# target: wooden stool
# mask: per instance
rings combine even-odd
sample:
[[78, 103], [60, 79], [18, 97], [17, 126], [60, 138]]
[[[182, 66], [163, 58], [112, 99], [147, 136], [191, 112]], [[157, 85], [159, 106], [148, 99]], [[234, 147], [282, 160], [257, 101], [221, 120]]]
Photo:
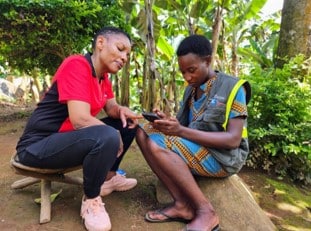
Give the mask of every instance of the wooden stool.
[[37, 168], [26, 166], [22, 164], [18, 161], [18, 156], [14, 155], [11, 159], [10, 163], [12, 168], [14, 169], [16, 174], [28, 176], [20, 180], [14, 182], [11, 186], [12, 189], [21, 189], [30, 185], [37, 183], [41, 181], [41, 197], [40, 220], [40, 224], [50, 222], [51, 218], [51, 202], [50, 198], [51, 194], [51, 182], [53, 181], [66, 183], [78, 185], [83, 185], [83, 179], [79, 177], [68, 176], [64, 174], [70, 172], [83, 168], [79, 166], [73, 168], [61, 169], [45, 169]]

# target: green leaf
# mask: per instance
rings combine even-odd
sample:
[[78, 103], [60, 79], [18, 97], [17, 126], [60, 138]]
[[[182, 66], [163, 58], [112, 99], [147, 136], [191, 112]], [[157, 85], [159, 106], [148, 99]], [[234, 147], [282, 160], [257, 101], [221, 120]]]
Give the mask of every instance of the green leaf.
[[[62, 189], [60, 189], [57, 193], [51, 194], [50, 199], [51, 203], [55, 201], [55, 199], [59, 196], [62, 191]], [[40, 204], [41, 204], [41, 198], [38, 198], [34, 199], [35, 203]]]
[[171, 60], [173, 55], [174, 55], [174, 50], [172, 46], [166, 41], [164, 37], [161, 36], [158, 40], [157, 47], [162, 53], [166, 56], [167, 60]]
[[193, 5], [190, 12], [190, 17], [197, 18], [201, 17], [207, 9], [208, 7], [208, 2], [205, 0], [202, 0], [198, 1], [194, 4]]

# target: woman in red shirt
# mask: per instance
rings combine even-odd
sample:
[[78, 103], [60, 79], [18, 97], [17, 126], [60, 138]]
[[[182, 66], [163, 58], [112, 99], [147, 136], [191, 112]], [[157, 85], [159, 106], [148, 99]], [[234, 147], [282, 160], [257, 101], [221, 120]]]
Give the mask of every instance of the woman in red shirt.
[[[123, 156], [135, 137], [137, 121], [137, 115], [128, 108], [120, 105], [115, 100], [111, 84], [108, 78], [108, 73], [116, 74], [126, 63], [131, 49], [131, 40], [127, 33], [115, 27], [104, 27], [94, 37], [92, 45], [92, 52], [85, 55], [73, 55], [65, 59], [58, 69], [53, 79], [52, 85], [29, 119], [24, 132], [16, 147], [18, 160], [24, 165], [41, 168], [67, 168], [83, 165], [83, 179], [84, 195], [82, 200], [81, 213], [87, 230], [111, 230], [110, 220], [102, 202], [101, 196], [107, 195], [113, 191], [124, 191], [135, 187], [137, 183], [136, 179], [127, 178], [116, 173]], [[108, 117], [99, 120], [96, 116], [103, 108]]]

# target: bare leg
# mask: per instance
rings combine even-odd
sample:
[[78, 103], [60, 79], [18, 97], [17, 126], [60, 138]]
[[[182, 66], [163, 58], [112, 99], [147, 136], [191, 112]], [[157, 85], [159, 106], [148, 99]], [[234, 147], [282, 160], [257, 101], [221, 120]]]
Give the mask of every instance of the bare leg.
[[191, 222], [187, 225], [189, 229], [204, 230], [210, 230], [218, 224], [219, 220], [211, 204], [204, 195], [198, 186], [188, 167], [178, 155], [168, 150], [163, 149], [157, 145], [151, 140], [148, 137], [142, 129], [137, 129], [136, 140], [147, 162], [151, 168], [170, 192], [175, 202], [174, 206], [165, 210], [166, 214], [172, 217], [193, 218]]
[[[167, 175], [165, 171], [162, 170], [161, 165], [156, 159], [157, 154], [161, 153], [162, 159], [168, 155], [172, 155], [176, 156], [176, 154], [167, 151], [159, 147], [151, 140], [148, 137], [142, 129], [138, 129], [136, 137], [136, 140], [147, 162], [153, 171], [167, 188], [172, 196], [174, 200], [174, 206], [170, 207], [171, 208], [165, 210], [165, 214], [171, 217], [178, 217], [191, 220], [194, 216], [194, 212], [184, 195], [180, 193], [180, 189], [177, 187], [175, 182]], [[156, 214], [158, 215], [154, 218], [163, 219], [163, 215]]]

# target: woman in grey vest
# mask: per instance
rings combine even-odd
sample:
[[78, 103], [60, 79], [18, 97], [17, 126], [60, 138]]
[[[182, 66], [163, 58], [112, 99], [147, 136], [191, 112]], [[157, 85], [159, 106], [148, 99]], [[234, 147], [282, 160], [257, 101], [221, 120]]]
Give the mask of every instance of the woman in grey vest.
[[147, 162], [153, 171], [167, 188], [174, 200], [172, 205], [161, 210], [150, 211], [145, 215], [145, 219], [150, 222], [180, 221], [188, 223], [184, 230], [195, 230], [214, 231], [219, 230], [219, 219], [212, 205], [199, 188], [193, 176], [196, 175], [210, 177], [226, 177], [238, 172], [245, 162], [249, 151], [246, 126], [247, 112], [247, 104], [250, 100], [251, 90], [248, 82], [211, 69], [211, 59], [212, 49], [209, 40], [200, 35], [191, 35], [183, 40], [178, 47], [177, 52], [179, 68], [188, 85], [185, 91], [182, 103], [176, 118], [166, 115], [157, 109], [153, 110], [161, 119], [140, 126], [136, 135], [136, 140]]

